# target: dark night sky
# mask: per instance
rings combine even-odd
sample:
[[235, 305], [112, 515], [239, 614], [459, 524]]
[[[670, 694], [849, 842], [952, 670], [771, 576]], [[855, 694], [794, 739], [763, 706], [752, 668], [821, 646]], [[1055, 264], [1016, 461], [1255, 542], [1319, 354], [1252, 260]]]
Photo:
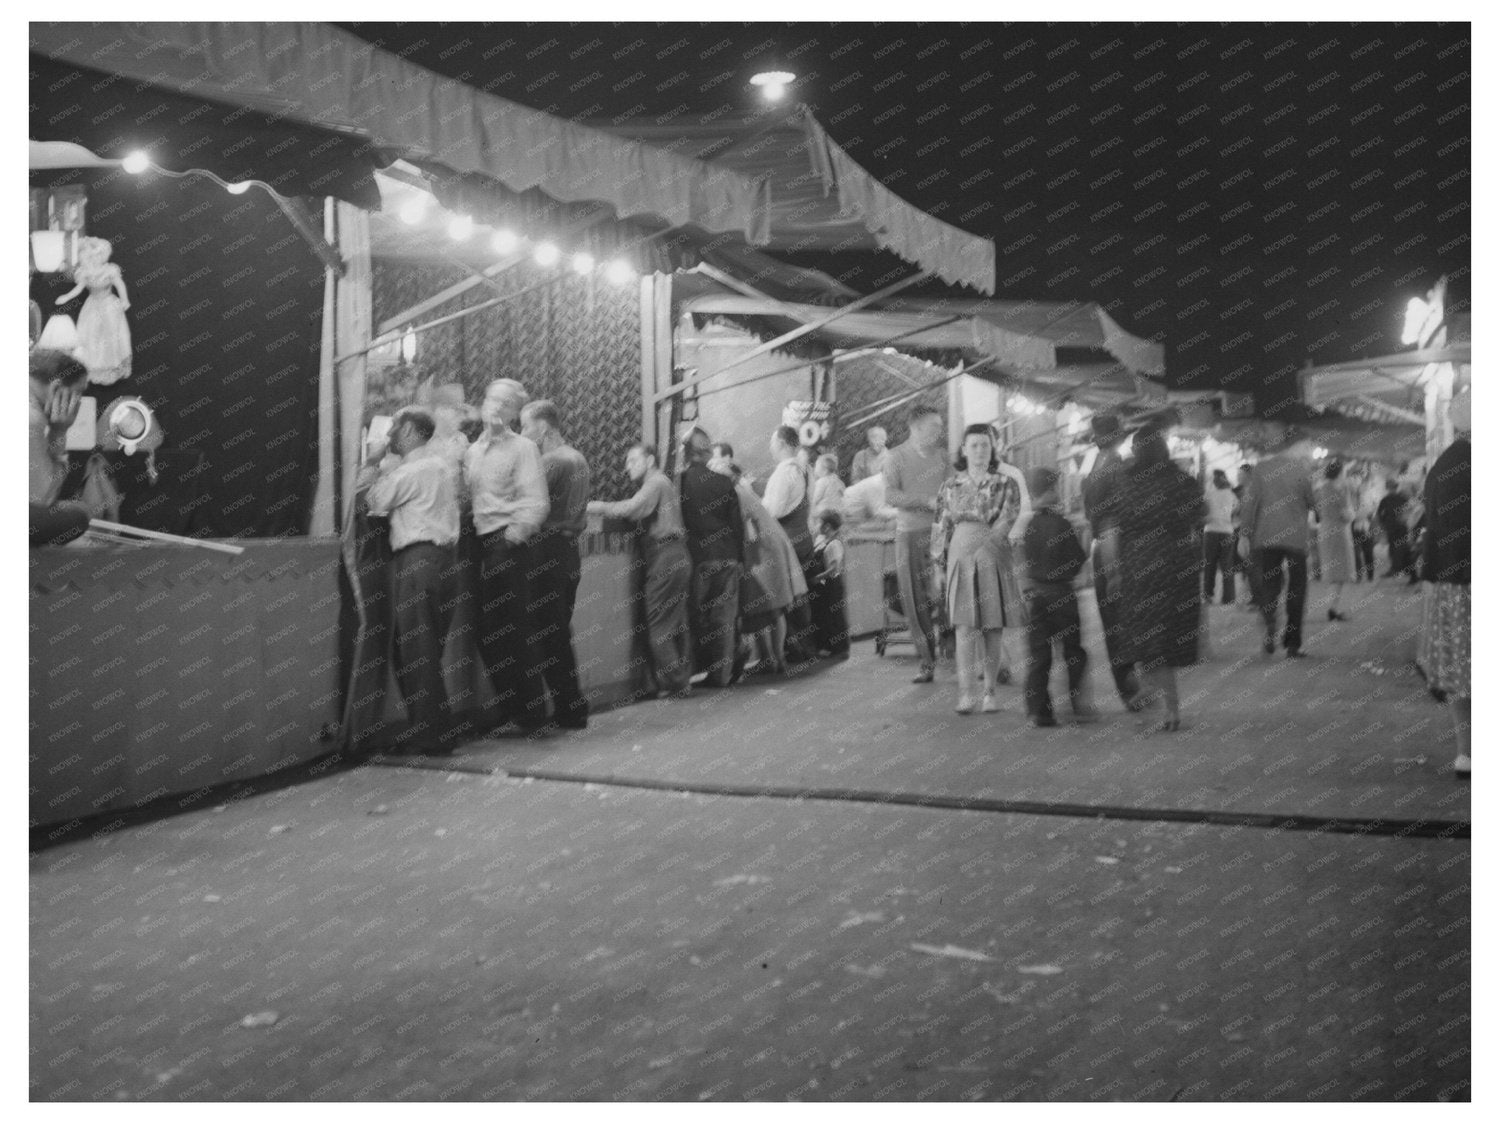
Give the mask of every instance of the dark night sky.
[[1296, 395], [1294, 371], [1306, 361], [1327, 362], [1397, 350], [1403, 305], [1447, 273], [1451, 307], [1466, 309], [1469, 287], [1470, 49], [1468, 24], [1259, 25], [826, 24], [345, 24], [350, 30], [416, 63], [527, 105], [579, 120], [752, 110], [747, 77], [775, 65], [800, 75], [794, 91], [856, 159], [908, 201], [958, 226], [993, 238], [997, 248], [997, 295], [1010, 299], [1096, 299], [1130, 331], [1167, 341], [1169, 382], [1255, 392], [1264, 410]]

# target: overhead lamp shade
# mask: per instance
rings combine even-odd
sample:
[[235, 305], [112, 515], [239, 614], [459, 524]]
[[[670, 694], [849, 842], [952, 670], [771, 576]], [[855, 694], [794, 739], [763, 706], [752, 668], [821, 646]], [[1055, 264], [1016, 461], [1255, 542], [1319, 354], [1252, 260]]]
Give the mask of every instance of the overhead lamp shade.
[[71, 317], [65, 314], [55, 314], [49, 318], [38, 339], [36, 346], [40, 349], [49, 349], [72, 353], [78, 345], [78, 336], [76, 326]]
[[66, 235], [62, 230], [44, 230], [30, 233], [32, 258], [37, 271], [45, 273], [59, 272], [64, 266]]

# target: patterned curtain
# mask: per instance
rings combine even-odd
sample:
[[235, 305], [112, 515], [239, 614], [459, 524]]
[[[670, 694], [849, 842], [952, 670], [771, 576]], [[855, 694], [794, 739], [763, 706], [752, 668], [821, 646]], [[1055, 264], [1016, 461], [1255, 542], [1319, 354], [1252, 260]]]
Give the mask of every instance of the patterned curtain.
[[[568, 439], [587, 458], [593, 473], [593, 495], [602, 498], [620, 498], [632, 491], [622, 465], [625, 449], [640, 438], [640, 335], [638, 290], [635, 285], [617, 285], [599, 277], [545, 269], [525, 262], [500, 275], [494, 285], [480, 284], [427, 315], [428, 320], [507, 295], [506, 302], [419, 334], [412, 383], [461, 384], [466, 401], [477, 406], [490, 380], [507, 376], [522, 381], [533, 398], [550, 398], [561, 410]], [[412, 264], [381, 259], [374, 268], [374, 319], [376, 323], [469, 276], [462, 268]]]

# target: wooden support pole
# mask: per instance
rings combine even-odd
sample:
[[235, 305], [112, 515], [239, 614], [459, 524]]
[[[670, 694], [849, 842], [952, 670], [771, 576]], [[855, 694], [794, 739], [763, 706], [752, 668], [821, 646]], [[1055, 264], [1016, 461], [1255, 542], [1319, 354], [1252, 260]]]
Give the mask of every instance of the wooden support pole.
[[339, 276], [344, 276], [345, 264], [337, 249], [328, 243], [317, 231], [303, 214], [285, 198], [272, 191], [268, 193], [301, 237], [305, 240], [327, 269], [334, 271]]

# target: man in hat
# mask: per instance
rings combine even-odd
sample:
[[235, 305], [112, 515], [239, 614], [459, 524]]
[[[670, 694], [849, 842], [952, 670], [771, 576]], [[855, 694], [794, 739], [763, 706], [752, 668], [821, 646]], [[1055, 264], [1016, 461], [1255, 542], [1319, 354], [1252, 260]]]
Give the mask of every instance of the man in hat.
[[1091, 420], [1091, 439], [1097, 450], [1094, 465], [1082, 484], [1084, 508], [1093, 536], [1092, 559], [1096, 597], [1111, 672], [1121, 699], [1130, 710], [1137, 710], [1141, 704], [1140, 687], [1122, 630], [1121, 579], [1119, 572], [1119, 514], [1117, 506], [1125, 467], [1117, 447], [1124, 441], [1120, 418], [1113, 413], [1099, 412]]
[[685, 466], [680, 485], [681, 514], [687, 535], [688, 551], [693, 564], [689, 601], [689, 616], [697, 656], [696, 665], [704, 686], [727, 687], [732, 680], [737, 641], [736, 626], [744, 549], [744, 523], [733, 480], [707, 468], [712, 446], [707, 434], [695, 427], [684, 436], [683, 447]]

